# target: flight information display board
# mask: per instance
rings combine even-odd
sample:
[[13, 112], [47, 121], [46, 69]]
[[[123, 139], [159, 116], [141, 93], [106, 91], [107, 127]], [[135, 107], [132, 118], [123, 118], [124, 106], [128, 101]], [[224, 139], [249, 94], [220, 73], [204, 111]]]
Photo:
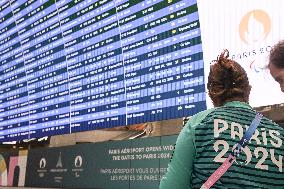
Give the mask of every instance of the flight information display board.
[[78, 132], [175, 118], [192, 115], [206, 109], [204, 79], [204, 67], [198, 11], [196, 0], [117, 0], [113, 1], [102, 0], [98, 1], [88, 0], [2, 0], [0, 4], [0, 130], [0, 141], [20, 140], [45, 136]]

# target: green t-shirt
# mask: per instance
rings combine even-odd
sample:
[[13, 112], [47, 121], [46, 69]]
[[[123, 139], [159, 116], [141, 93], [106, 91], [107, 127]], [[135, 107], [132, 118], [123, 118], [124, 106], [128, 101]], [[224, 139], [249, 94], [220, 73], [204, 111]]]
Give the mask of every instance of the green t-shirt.
[[[160, 182], [160, 189], [183, 189], [200, 188], [201, 186], [222, 163], [228, 156], [232, 150], [233, 146], [237, 144], [243, 136], [254, 118], [256, 113], [248, 104], [235, 101], [227, 103], [221, 107], [208, 110], [199, 113], [191, 118], [178, 136], [173, 156], [169, 164], [167, 173]], [[246, 188], [255, 189], [263, 188], [272, 189], [284, 189], [284, 184], [283, 161], [284, 151], [282, 143], [283, 139], [284, 129], [275, 123], [268, 119], [263, 117], [260, 124], [248, 144], [241, 153], [237, 160], [212, 188], [225, 189], [242, 189]]]

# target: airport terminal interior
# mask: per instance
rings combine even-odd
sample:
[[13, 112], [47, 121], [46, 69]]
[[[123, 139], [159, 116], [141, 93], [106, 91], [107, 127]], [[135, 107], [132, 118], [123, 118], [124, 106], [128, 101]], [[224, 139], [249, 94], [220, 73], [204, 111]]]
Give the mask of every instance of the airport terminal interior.
[[115, 189], [158, 189], [160, 181], [165, 174], [173, 153], [178, 135], [193, 115], [214, 107], [207, 91], [208, 76], [211, 64], [224, 48], [230, 50], [230, 58], [239, 63], [247, 73], [251, 88], [249, 103], [251, 107], [284, 128], [284, 96], [268, 69], [268, 56], [273, 45], [284, 37], [284, 28], [280, 16], [284, 2], [280, 0], [252, 0], [248, 1], [204, 0], [0, 0], [0, 188], [40, 188]]

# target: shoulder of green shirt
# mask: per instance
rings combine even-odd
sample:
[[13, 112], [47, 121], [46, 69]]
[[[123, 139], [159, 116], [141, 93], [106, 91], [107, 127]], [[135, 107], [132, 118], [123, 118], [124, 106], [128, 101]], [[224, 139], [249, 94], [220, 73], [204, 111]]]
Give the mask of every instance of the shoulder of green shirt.
[[198, 113], [191, 117], [187, 123], [186, 123], [185, 127], [187, 127], [189, 129], [195, 129], [197, 125], [199, 125], [206, 117], [208, 115], [215, 110], [219, 108], [226, 107], [236, 107], [241, 108], [252, 109], [252, 108], [249, 104], [242, 102], [236, 101], [226, 102], [223, 106], [219, 107], [217, 107], [210, 109], [202, 111]]
[[186, 123], [185, 127], [191, 132], [192, 132], [192, 136], [194, 137], [195, 131], [195, 129], [209, 114], [217, 109], [224, 107], [232, 107], [241, 108], [252, 109], [252, 107], [248, 104], [244, 102], [234, 101], [233, 101], [225, 103], [223, 106], [213, 108], [206, 110], [200, 112], [191, 117], [187, 123]]
[[197, 125], [199, 125], [202, 121], [202, 120], [206, 119], [204, 118], [216, 109], [217, 108], [213, 108], [211, 109], [205, 110], [198, 113], [191, 117], [187, 123], [186, 123], [185, 127], [193, 129], [195, 129]]

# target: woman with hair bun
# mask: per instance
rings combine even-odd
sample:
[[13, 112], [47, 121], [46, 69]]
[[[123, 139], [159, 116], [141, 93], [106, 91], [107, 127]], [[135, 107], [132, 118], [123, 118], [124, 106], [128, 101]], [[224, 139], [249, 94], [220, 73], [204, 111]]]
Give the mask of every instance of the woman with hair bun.
[[[201, 188], [234, 189], [257, 189], [261, 188], [274, 189], [284, 189], [283, 160], [284, 153], [283, 142], [284, 129], [272, 121], [267, 118], [259, 116], [248, 103], [251, 89], [247, 75], [244, 69], [236, 62], [230, 59], [228, 50], [224, 50], [218, 58], [212, 62], [208, 79], [207, 88], [211, 99], [215, 107], [212, 109], [206, 110], [195, 115], [190, 119], [182, 130], [177, 139], [174, 152], [166, 173], [161, 180], [159, 189], [197, 189]], [[228, 164], [230, 161], [230, 167], [225, 168]]]

